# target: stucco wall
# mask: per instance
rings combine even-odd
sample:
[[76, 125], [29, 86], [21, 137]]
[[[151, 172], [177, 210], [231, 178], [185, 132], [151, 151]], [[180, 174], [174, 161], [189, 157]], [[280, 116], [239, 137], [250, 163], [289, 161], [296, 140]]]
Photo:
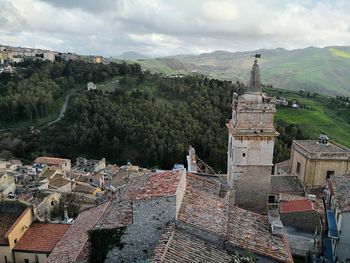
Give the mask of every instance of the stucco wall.
[[[318, 187], [326, 185], [326, 179], [327, 171], [334, 171], [336, 176], [337, 175], [345, 174], [350, 172], [350, 165], [348, 161], [342, 160], [329, 159], [329, 160], [308, 158], [308, 156], [303, 154], [299, 152], [293, 148], [292, 151], [292, 158], [291, 162], [292, 166], [292, 174], [298, 176], [303, 183], [307, 186], [314, 187]], [[300, 173], [297, 173], [297, 165], [298, 161], [300, 164]]]
[[[48, 255], [44, 254], [31, 253], [21, 252], [15, 251], [14, 254], [16, 262], [17, 263], [24, 263], [24, 259], [28, 259], [29, 261], [29, 263], [45, 263]], [[38, 260], [37, 262], [36, 260], [36, 256]]]
[[316, 229], [320, 230], [320, 216], [318, 212], [314, 211], [304, 211], [304, 212], [282, 213], [280, 215], [281, 220], [285, 226], [286, 225], [292, 226], [299, 230], [314, 234]]
[[17, 220], [15, 225], [11, 228], [8, 234], [8, 239], [10, 248], [12, 249], [14, 248], [16, 239], [17, 239], [18, 242], [20, 239], [26, 231], [30, 226], [33, 221], [33, 219], [32, 210], [29, 208], [27, 208]]

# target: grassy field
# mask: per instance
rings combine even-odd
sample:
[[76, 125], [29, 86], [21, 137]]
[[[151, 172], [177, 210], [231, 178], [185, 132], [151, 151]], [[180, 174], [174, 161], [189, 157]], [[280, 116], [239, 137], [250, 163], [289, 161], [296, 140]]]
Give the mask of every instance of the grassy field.
[[275, 117], [275, 121], [280, 119], [285, 121], [288, 123], [296, 124], [301, 126], [305, 135], [306, 135], [310, 138], [317, 139], [320, 134], [327, 134], [332, 139], [350, 148], [350, 123], [339, 115], [337, 109], [337, 105], [330, 107], [330, 98], [322, 96], [310, 97], [302, 96], [297, 93], [284, 90], [274, 89], [266, 89], [265, 91], [270, 95], [278, 97], [282, 97], [288, 100], [295, 100], [302, 104], [306, 105], [311, 109], [293, 109], [286, 107], [278, 108]]

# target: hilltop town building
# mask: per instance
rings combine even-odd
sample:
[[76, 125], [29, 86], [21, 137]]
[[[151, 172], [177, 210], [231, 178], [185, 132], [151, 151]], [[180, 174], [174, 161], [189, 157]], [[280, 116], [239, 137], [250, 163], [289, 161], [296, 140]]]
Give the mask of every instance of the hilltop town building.
[[340, 175], [350, 173], [350, 149], [347, 148], [333, 141], [329, 141], [325, 136], [321, 136], [319, 140], [297, 140], [293, 141], [291, 155], [291, 174], [299, 177], [299, 178], [304, 185], [308, 187], [322, 187], [326, 184], [326, 180], [335, 175]]
[[88, 83], [87, 84], [87, 90], [96, 90], [96, 84], [92, 83], [94, 82], [90, 82]]
[[255, 59], [251, 72], [251, 76], [247, 93], [241, 96], [233, 95], [232, 110], [232, 118], [227, 125], [229, 133], [228, 148], [228, 158], [227, 177], [228, 183], [235, 191], [235, 201], [238, 206], [255, 212], [266, 213], [272, 166], [274, 143], [275, 139], [278, 135], [274, 127], [273, 122], [274, 115], [276, 111], [275, 106], [275, 99], [267, 96], [263, 93], [261, 88], [259, 67]]
[[289, 247], [283, 231], [274, 232], [267, 217], [237, 207], [228, 203], [228, 198], [219, 197], [221, 183], [189, 173], [182, 169], [166, 171], [136, 177], [129, 181], [125, 187], [119, 190], [114, 199], [82, 212], [57, 244], [48, 258], [47, 263], [66, 263], [87, 260], [89, 256], [94, 255], [95, 249], [101, 249], [98, 239], [90, 239], [95, 235], [114, 235], [113, 246], [105, 246], [107, 255], [104, 262], [172, 262], [176, 263], [191, 262], [230, 262], [235, 253], [243, 254], [244, 251], [250, 251], [258, 258], [259, 262], [293, 262]]
[[350, 259], [350, 252], [349, 248], [350, 240], [350, 173], [345, 175], [334, 175], [329, 179], [326, 197], [327, 211], [326, 210], [327, 224], [327, 231], [325, 239], [325, 248], [328, 262], [334, 262], [337, 260], [341, 262], [348, 262]]

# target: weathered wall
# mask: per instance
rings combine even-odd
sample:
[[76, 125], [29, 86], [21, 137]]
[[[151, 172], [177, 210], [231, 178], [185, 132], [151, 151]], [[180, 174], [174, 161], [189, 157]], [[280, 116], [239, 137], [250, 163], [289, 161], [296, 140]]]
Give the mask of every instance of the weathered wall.
[[176, 196], [170, 196], [168, 197], [156, 198], [145, 200], [135, 201], [133, 204], [133, 223], [127, 227], [120, 241], [125, 244], [123, 248], [115, 248], [110, 250], [105, 261], [106, 263], [115, 262], [134, 262], [146, 260], [153, 250], [164, 228], [171, 222], [175, 222], [176, 212]]
[[0, 246], [0, 263], [6, 263], [5, 258], [6, 256], [7, 262], [8, 263], [14, 263], [12, 255], [12, 251], [9, 246]]
[[[23, 263], [25, 258], [29, 260], [29, 263], [45, 263], [48, 256], [49, 255], [43, 254], [21, 252], [15, 251], [14, 254], [14, 258], [15, 256], [16, 263]], [[38, 260], [37, 262], [36, 260], [36, 256]]]
[[283, 213], [280, 214], [280, 218], [284, 225], [287, 225], [292, 226], [299, 230], [314, 234], [316, 229], [320, 230], [320, 216], [318, 212], [314, 211], [302, 211], [304, 212]]
[[244, 209], [255, 212], [265, 214], [267, 213], [267, 209], [268, 197], [270, 188], [271, 174], [271, 166], [247, 166], [245, 171], [233, 182], [233, 186], [235, 191], [235, 204]]
[[[303, 183], [307, 186], [314, 187], [318, 187], [326, 185], [326, 179], [327, 171], [334, 171], [336, 176], [337, 175], [345, 174], [350, 172], [350, 166], [349, 161], [332, 159], [327, 160], [323, 159], [312, 159], [299, 152], [293, 148], [292, 151], [292, 158], [291, 162], [292, 166], [292, 174], [298, 176]], [[300, 164], [300, 173], [297, 173], [297, 162], [301, 163]]]
[[8, 239], [11, 250], [15, 245], [15, 241], [19, 241], [26, 231], [29, 228], [33, 221], [33, 217], [31, 208], [27, 208], [21, 215], [17, 220], [15, 225], [13, 225], [9, 231], [8, 235]]
[[349, 250], [350, 244], [350, 212], [345, 212], [347, 213], [342, 213], [341, 224], [341, 232], [339, 233], [340, 237], [339, 241], [336, 248], [335, 256], [341, 261], [347, 261], [350, 257], [350, 248]]

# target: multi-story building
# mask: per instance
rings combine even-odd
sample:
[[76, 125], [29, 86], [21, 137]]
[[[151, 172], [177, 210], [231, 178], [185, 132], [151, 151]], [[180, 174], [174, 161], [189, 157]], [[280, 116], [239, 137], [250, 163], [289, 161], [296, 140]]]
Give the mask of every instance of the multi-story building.
[[322, 187], [326, 184], [326, 180], [335, 175], [340, 175], [350, 173], [350, 149], [347, 148], [333, 141], [329, 141], [326, 136], [320, 136], [320, 140], [297, 140], [293, 141], [291, 155], [291, 174], [298, 176], [300, 180], [305, 186], [313, 188], [314, 187]]
[[234, 94], [232, 105], [232, 118], [227, 125], [229, 133], [228, 148], [228, 156], [227, 177], [228, 183], [236, 192], [235, 198], [237, 206], [253, 211], [261, 213], [266, 213], [272, 167], [274, 144], [275, 139], [278, 135], [274, 127], [273, 122], [274, 115], [276, 111], [275, 106], [275, 99], [267, 96], [262, 91], [260, 81], [260, 74], [259, 67], [256, 59], [251, 71], [251, 76], [247, 93], [241, 96]]
[[338, 260], [342, 262], [346, 262], [350, 261], [350, 191], [350, 174], [344, 175], [333, 175], [328, 181], [327, 193], [325, 199], [327, 206], [326, 214], [328, 230], [325, 237], [325, 244], [327, 257], [330, 263], [331, 262]]
[[50, 167], [56, 167], [60, 168], [64, 171], [68, 171], [67, 172], [71, 170], [71, 160], [67, 159], [51, 157], [39, 157], [35, 159], [33, 165], [33, 169], [35, 169], [40, 172], [41, 171], [47, 166]]

